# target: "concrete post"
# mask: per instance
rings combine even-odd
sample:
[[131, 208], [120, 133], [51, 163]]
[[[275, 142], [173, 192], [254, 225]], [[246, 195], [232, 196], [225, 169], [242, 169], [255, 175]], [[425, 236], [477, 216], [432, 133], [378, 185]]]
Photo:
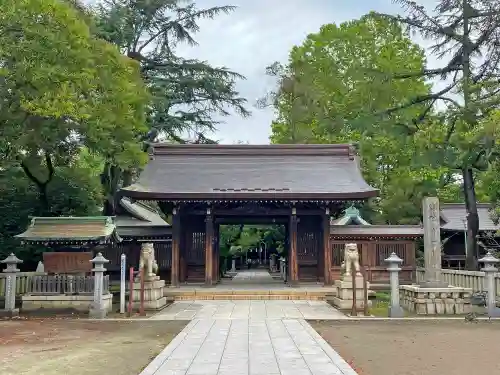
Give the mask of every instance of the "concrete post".
[[125, 313], [125, 305], [126, 283], [126, 256], [125, 254], [121, 254], [120, 263], [120, 313], [123, 314]]
[[15, 309], [16, 287], [16, 280], [17, 274], [20, 270], [16, 266], [24, 261], [19, 259], [12, 253], [6, 258], [0, 262], [6, 264], [6, 268], [2, 272], [6, 273], [5, 292], [5, 308], [1, 315], [11, 316], [10, 317], [19, 315], [19, 309]]
[[393, 252], [385, 261], [388, 265], [387, 269], [389, 273], [390, 278], [391, 298], [391, 304], [389, 308], [388, 315], [390, 317], [398, 318], [400, 317], [404, 317], [404, 310], [400, 307], [399, 284], [399, 273], [401, 270], [400, 266], [403, 261], [397, 254]]
[[89, 311], [89, 317], [96, 319], [101, 319], [105, 318], [107, 314], [107, 310], [104, 305], [103, 300], [103, 281], [105, 269], [103, 265], [110, 262], [103, 257], [101, 253], [98, 253], [96, 257], [90, 261], [94, 264], [94, 268], [92, 270], [94, 273], [94, 298]]
[[484, 263], [484, 268], [481, 269], [481, 271], [485, 272], [485, 277], [487, 293], [487, 312], [489, 317], [500, 317], [500, 309], [496, 307], [496, 295], [495, 274], [499, 270], [494, 266], [500, 261], [488, 251], [486, 255], [482, 258], [477, 261], [480, 263]]

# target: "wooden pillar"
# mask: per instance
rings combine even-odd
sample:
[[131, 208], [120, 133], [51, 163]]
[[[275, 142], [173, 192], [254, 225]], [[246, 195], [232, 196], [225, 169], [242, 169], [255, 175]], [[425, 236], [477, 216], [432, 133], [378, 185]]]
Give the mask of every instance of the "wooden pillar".
[[205, 222], [205, 285], [209, 286], [213, 285], [214, 281], [213, 277], [214, 259], [213, 254], [214, 226], [214, 222], [212, 213], [210, 208], [208, 207]]
[[299, 280], [298, 269], [298, 265], [297, 252], [298, 254], [297, 243], [298, 222], [297, 220], [296, 207], [292, 208], [292, 213], [290, 217], [290, 227], [289, 234], [290, 238], [289, 267], [289, 280], [290, 284], [297, 284]]
[[322, 218], [323, 248], [323, 256], [324, 278], [324, 285], [331, 285], [332, 281], [331, 280], [331, 276], [332, 256], [330, 240], [330, 212], [329, 208], [326, 208]]
[[171, 287], [179, 287], [179, 279], [180, 257], [181, 228], [181, 223], [179, 209], [178, 207], [174, 207], [172, 214], [172, 253], [171, 276]]
[[213, 249], [214, 257], [214, 265], [213, 269], [214, 279], [217, 284], [220, 280], [220, 266], [219, 261], [220, 255], [219, 250], [220, 252], [219, 241], [219, 229], [220, 225], [218, 223], [214, 228], [214, 251]]

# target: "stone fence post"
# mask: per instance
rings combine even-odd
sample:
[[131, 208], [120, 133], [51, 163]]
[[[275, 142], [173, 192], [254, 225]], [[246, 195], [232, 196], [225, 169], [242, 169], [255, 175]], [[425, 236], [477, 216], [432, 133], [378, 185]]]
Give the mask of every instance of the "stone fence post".
[[488, 316], [493, 317], [500, 317], [500, 309], [496, 307], [496, 294], [495, 273], [499, 270], [494, 266], [500, 261], [488, 251], [486, 255], [482, 258], [477, 261], [484, 264], [484, 268], [480, 269], [485, 273], [485, 280], [487, 295], [487, 310]]
[[400, 317], [404, 317], [404, 310], [400, 307], [399, 284], [399, 273], [401, 270], [400, 266], [403, 261], [397, 254], [393, 252], [385, 261], [388, 265], [387, 269], [389, 273], [390, 278], [391, 298], [391, 304], [389, 308], [388, 315], [390, 317], [398, 318]]
[[11, 317], [19, 315], [19, 309], [15, 309], [16, 287], [16, 280], [17, 274], [20, 270], [16, 266], [24, 261], [19, 259], [12, 253], [6, 258], [0, 262], [6, 264], [6, 268], [2, 272], [6, 273], [5, 292], [5, 306], [4, 311], [2, 315], [6, 315]]
[[94, 296], [93, 301], [90, 306], [89, 313], [89, 317], [96, 319], [101, 319], [105, 318], [107, 314], [107, 310], [105, 306], [103, 301], [104, 273], [106, 270], [103, 265], [110, 261], [103, 257], [101, 253], [99, 252], [96, 257], [91, 260], [94, 266], [92, 270], [94, 273]]

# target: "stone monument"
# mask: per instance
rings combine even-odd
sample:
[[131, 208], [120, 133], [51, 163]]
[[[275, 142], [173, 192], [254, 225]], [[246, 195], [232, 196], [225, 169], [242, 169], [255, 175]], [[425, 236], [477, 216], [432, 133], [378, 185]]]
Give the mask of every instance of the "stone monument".
[[[158, 267], [155, 257], [153, 243], [143, 243], [141, 247], [139, 266], [139, 270], [143, 269], [144, 275], [144, 310], [158, 310], [164, 307], [167, 302], [164, 293], [165, 281], [160, 279], [157, 275]], [[140, 278], [136, 277], [133, 284], [133, 293], [132, 297], [133, 309], [138, 309], [140, 306], [140, 299], [141, 287]]]
[[418, 285], [405, 285], [400, 287], [400, 291], [401, 305], [411, 312], [424, 315], [449, 314], [462, 314], [470, 312], [471, 307], [470, 302], [470, 298], [472, 293], [472, 289], [450, 286], [442, 280], [441, 263], [440, 209], [438, 197], [425, 197], [423, 201], [424, 249], [424, 261], [425, 271], [424, 280]]
[[[353, 293], [356, 292], [356, 305], [357, 309], [362, 309], [364, 305], [364, 278], [360, 272], [359, 255], [358, 247], [356, 243], [346, 243], [344, 250], [343, 275], [340, 280], [336, 280], [334, 286], [336, 289], [336, 296], [332, 298], [332, 301], [335, 306], [340, 309], [351, 309], [353, 305]], [[353, 285], [352, 269], [354, 269], [355, 275], [355, 288]], [[368, 282], [367, 284], [368, 291], [370, 286]], [[371, 306], [371, 301], [368, 301], [368, 305]]]

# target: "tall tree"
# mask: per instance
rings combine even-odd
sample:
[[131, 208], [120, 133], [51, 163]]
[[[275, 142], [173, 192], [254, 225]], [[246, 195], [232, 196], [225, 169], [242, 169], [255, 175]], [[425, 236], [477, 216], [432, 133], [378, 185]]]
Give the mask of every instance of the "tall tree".
[[[193, 35], [199, 31], [198, 20], [203, 19], [212, 19], [218, 15], [231, 12], [235, 7], [227, 6], [200, 9], [193, 3], [180, 0], [103, 0], [96, 8], [99, 35], [117, 46], [126, 55], [140, 64], [142, 77], [149, 89], [151, 98], [146, 116], [149, 131], [144, 133], [143, 139], [146, 143], [153, 140], [160, 134], [171, 140], [184, 143], [186, 133], [194, 134], [198, 143], [211, 143], [206, 134], [214, 130], [217, 124], [216, 116], [227, 116], [232, 110], [244, 116], [250, 115], [244, 106], [245, 101], [235, 90], [235, 81], [244, 77], [223, 67], [213, 67], [205, 62], [193, 59], [186, 59], [176, 54], [176, 47], [179, 43], [196, 44]], [[127, 170], [123, 171], [107, 167], [112, 172], [105, 175], [103, 181], [107, 187], [108, 201], [105, 211], [113, 213], [113, 197], [120, 184], [129, 185], [137, 171]]]
[[120, 53], [114, 46], [91, 35], [88, 24], [81, 17], [81, 13], [68, 2], [57, 0], [3, 0], [0, 4], [0, 100], [0, 132], [2, 159], [9, 161], [9, 168], [19, 166], [36, 186], [45, 211], [50, 212], [49, 185], [56, 173], [57, 166], [70, 164], [83, 144], [91, 150], [98, 150], [109, 162], [126, 167], [139, 164], [146, 159], [136, 141], [137, 135], [144, 130], [144, 109], [148, 96], [138, 70], [138, 64]]
[[375, 114], [391, 106], [398, 106], [416, 96], [427, 95], [430, 89], [423, 79], [416, 77], [409, 77], [401, 81], [389, 81], [375, 72], [395, 73], [401, 65], [413, 70], [423, 70], [425, 65], [424, 51], [409, 39], [398, 23], [369, 14], [360, 19], [338, 24], [323, 25], [318, 33], [309, 35], [301, 45], [292, 49], [288, 65], [284, 67], [276, 63], [268, 68], [268, 72], [278, 78], [278, 90], [267, 98], [267, 103], [272, 104], [277, 111], [278, 118], [272, 125], [271, 141], [275, 143], [328, 143], [359, 142], [363, 170], [366, 180], [381, 190], [380, 199], [372, 202], [372, 222], [411, 223], [420, 221], [420, 201], [422, 196], [428, 192], [434, 193], [453, 181], [449, 179], [438, 180], [441, 174], [450, 175], [438, 165], [433, 166], [424, 164], [415, 155], [424, 152], [409, 135], [404, 125], [420, 113], [421, 108], [409, 108], [385, 119]]
[[461, 173], [463, 181], [463, 191], [467, 212], [467, 254], [466, 265], [468, 269], [477, 269], [477, 238], [479, 226], [474, 179], [475, 172], [487, 169], [489, 162], [494, 155], [495, 147], [496, 124], [486, 119], [498, 108], [500, 100], [499, 70], [500, 52], [498, 46], [500, 42], [500, 0], [440, 0], [433, 12], [429, 12], [422, 6], [411, 0], [397, 0], [407, 12], [407, 16], [381, 15], [384, 19], [394, 20], [407, 26], [409, 30], [418, 32], [434, 43], [428, 50], [446, 63], [441, 67], [433, 69], [414, 69], [402, 65], [392, 79], [408, 79], [408, 77], [433, 78], [440, 78], [445, 82], [430, 93], [416, 96], [397, 106], [389, 107], [388, 113], [393, 113], [416, 105], [423, 109], [413, 122], [408, 123], [412, 131], [418, 130], [419, 123], [439, 102], [447, 106], [446, 115], [443, 119], [447, 135], [437, 147], [446, 157], [449, 167]]

